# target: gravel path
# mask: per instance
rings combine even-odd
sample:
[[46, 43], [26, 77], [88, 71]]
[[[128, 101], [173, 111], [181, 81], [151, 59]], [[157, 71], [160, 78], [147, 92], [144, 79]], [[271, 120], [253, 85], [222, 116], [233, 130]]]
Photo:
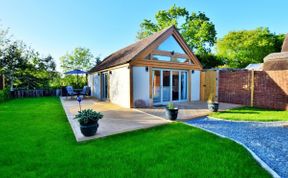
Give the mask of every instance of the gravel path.
[[282, 177], [288, 177], [288, 122], [242, 122], [228, 121], [213, 119], [206, 117], [187, 121], [187, 123], [197, 127], [203, 128], [233, 139], [238, 141], [244, 144], [250, 149], [269, 166], [278, 174]]

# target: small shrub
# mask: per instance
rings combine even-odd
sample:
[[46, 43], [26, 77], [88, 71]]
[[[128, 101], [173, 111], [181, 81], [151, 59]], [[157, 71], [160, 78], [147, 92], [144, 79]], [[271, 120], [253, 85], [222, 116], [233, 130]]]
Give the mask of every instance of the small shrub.
[[169, 102], [167, 105], [167, 109], [174, 109], [175, 107], [173, 102]]
[[94, 111], [91, 109], [84, 109], [86, 110], [79, 111], [77, 115], [75, 117], [81, 125], [86, 125], [93, 124], [98, 121], [98, 120], [103, 118], [103, 114], [99, 112]]
[[6, 101], [10, 99], [10, 93], [9, 88], [4, 88], [6, 89], [0, 90], [0, 102], [2, 102]]

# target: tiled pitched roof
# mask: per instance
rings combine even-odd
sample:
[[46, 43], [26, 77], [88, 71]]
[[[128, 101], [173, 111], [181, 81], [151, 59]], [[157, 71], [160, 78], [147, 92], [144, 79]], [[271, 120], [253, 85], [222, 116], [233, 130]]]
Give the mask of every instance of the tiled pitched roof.
[[145, 49], [151, 44], [168, 31], [169, 29], [174, 28], [176, 28], [173, 26], [171, 26], [159, 32], [157, 32], [148, 37], [137, 42], [126, 47], [115, 52], [108, 56], [99, 64], [91, 69], [89, 72], [90, 73], [96, 72], [102, 70], [124, 64], [128, 63], [141, 52]]

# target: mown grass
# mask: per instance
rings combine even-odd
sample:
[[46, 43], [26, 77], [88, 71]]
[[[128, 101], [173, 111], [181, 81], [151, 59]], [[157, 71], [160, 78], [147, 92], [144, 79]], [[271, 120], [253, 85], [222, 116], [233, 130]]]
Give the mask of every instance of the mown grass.
[[258, 108], [250, 107], [239, 107], [241, 108], [236, 108], [225, 111], [214, 113], [210, 114], [210, 116], [217, 118], [225, 119], [230, 120], [252, 121], [288, 121], [288, 111], [284, 111], [267, 109]]
[[263, 170], [245, 149], [232, 141], [224, 139], [195, 128], [180, 123], [176, 123], [157, 127], [113, 136], [82, 143], [76, 142], [58, 98], [48, 98], [22, 99], [12, 100], [0, 105], [0, 126], [1, 130], [0, 141], [0, 177], [112, 177], [271, 177], [264, 169]]

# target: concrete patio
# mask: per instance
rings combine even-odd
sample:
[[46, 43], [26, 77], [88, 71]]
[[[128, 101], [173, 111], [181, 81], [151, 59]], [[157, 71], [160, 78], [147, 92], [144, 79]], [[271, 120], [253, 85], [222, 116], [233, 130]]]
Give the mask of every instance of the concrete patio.
[[[188, 102], [174, 103], [174, 105], [178, 108], [179, 108], [178, 118], [176, 119], [181, 120], [187, 120], [195, 118], [209, 115], [212, 112], [208, 110], [208, 106], [207, 102], [198, 101], [194, 101], [192, 102]], [[164, 118], [166, 118], [165, 115], [165, 107], [167, 106], [156, 106], [152, 108], [137, 108], [140, 110], [149, 114]], [[242, 106], [241, 105], [226, 103], [219, 103], [219, 111], [221, 111], [238, 107]]]
[[82, 109], [92, 109], [99, 112], [103, 112], [104, 116], [99, 122], [99, 127], [97, 132], [95, 136], [87, 137], [83, 136], [80, 130], [78, 121], [74, 119], [75, 114], [77, 114], [79, 107], [78, 102], [74, 99], [69, 99], [71, 98], [66, 99], [66, 97], [62, 97], [61, 101], [69, 122], [74, 133], [76, 140], [79, 142], [107, 136], [115, 134], [146, 128], [169, 123], [170, 121], [164, 119], [157, 116], [151, 115], [141, 111], [140, 110], [123, 108], [108, 102], [97, 101], [96, 99], [90, 98], [85, 98], [81, 103]]

